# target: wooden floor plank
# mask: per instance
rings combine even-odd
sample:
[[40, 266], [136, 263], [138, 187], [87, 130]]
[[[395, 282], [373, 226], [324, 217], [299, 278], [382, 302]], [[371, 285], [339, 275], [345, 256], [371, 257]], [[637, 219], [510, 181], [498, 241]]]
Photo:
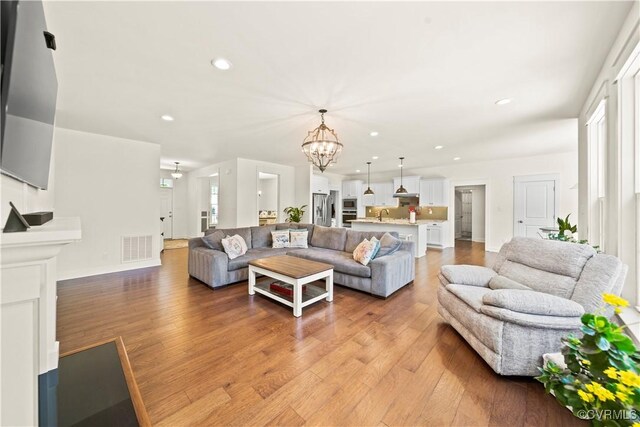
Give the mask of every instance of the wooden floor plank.
[[304, 309], [301, 319], [292, 317], [290, 309], [260, 296], [248, 296], [246, 282], [213, 290], [187, 275], [187, 249], [169, 249], [162, 254], [163, 266], [58, 282], [58, 335], [63, 353], [114, 336], [122, 336], [143, 398], [153, 425], [356, 425], [361, 426], [428, 425], [585, 425], [549, 397], [538, 382], [527, 378], [499, 377], [437, 313], [437, 274], [442, 264], [492, 264], [494, 257], [479, 243], [459, 242], [456, 249], [432, 251], [416, 261], [416, 280], [386, 300], [336, 285], [333, 303], [320, 302]]

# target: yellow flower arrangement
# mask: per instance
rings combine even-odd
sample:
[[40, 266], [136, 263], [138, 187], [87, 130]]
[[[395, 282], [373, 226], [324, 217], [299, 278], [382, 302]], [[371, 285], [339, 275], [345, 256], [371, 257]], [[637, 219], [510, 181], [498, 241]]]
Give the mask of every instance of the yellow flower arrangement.
[[577, 392], [581, 399], [586, 402], [589, 403], [594, 401], [595, 399], [593, 395], [582, 390], [578, 390]]
[[620, 382], [626, 386], [634, 388], [640, 388], [640, 376], [630, 371], [618, 371]]
[[605, 303], [615, 307], [628, 307], [629, 305], [628, 301], [618, 296], [613, 294], [608, 294], [606, 293], [602, 295], [602, 298]]

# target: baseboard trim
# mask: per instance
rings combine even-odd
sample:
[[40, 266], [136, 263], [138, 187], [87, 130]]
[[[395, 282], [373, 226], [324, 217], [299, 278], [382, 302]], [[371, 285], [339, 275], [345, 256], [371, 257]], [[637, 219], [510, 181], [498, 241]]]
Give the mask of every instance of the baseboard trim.
[[500, 248], [490, 247], [485, 247], [485, 251], [488, 252], [499, 252]]
[[104, 274], [126, 271], [156, 266], [160, 266], [161, 262], [160, 258], [154, 258], [154, 259], [132, 263], [122, 264], [107, 266], [103, 266], [92, 268], [81, 269], [62, 272], [59, 272], [57, 280], [66, 280], [87, 277]]
[[475, 238], [477, 239], [472, 238], [473, 243], [474, 242], [478, 242], [483, 243], [485, 242], [485, 238]]

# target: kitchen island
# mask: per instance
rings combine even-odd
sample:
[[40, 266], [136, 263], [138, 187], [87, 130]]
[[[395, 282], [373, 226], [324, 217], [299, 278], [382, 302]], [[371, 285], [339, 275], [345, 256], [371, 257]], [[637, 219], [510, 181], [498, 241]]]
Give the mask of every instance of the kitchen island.
[[413, 255], [417, 258], [425, 256], [427, 249], [427, 235], [428, 225], [435, 222], [432, 220], [418, 220], [414, 223], [410, 223], [408, 219], [390, 219], [386, 218], [381, 221], [374, 218], [364, 218], [350, 221], [352, 230], [363, 231], [382, 231], [397, 232], [400, 238], [404, 240], [409, 240], [414, 242], [415, 254]]

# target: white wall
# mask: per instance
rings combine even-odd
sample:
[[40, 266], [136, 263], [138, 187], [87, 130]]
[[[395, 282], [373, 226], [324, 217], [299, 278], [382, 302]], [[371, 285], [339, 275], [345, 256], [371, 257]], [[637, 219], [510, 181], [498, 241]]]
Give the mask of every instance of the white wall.
[[[55, 134], [55, 215], [61, 217], [79, 216], [82, 223], [82, 241], [66, 246], [58, 258], [58, 278], [71, 278], [131, 269], [160, 264], [161, 225], [159, 218], [159, 179], [160, 145], [59, 128]], [[147, 261], [128, 263], [121, 263], [121, 237], [132, 235], [153, 235], [153, 258]]]
[[188, 173], [183, 171], [183, 176], [179, 179], [174, 179], [171, 175], [172, 170], [168, 170], [160, 169], [160, 177], [165, 178], [172, 179], [174, 186], [172, 190], [173, 198], [173, 239], [186, 238], [189, 236], [188, 227]]
[[[198, 201], [198, 189], [201, 184], [199, 178], [207, 177], [214, 173], [219, 173], [220, 180], [219, 199], [219, 219], [218, 228], [226, 228], [252, 226], [258, 226], [258, 176], [259, 172], [274, 174], [279, 176], [279, 188], [278, 209], [279, 221], [283, 221], [285, 216], [282, 211], [286, 207], [296, 205], [297, 188], [298, 182], [295, 167], [247, 159], [237, 158], [198, 169], [190, 172], [188, 180], [189, 192], [189, 232], [191, 237], [200, 236]], [[306, 191], [309, 198], [309, 183]]]
[[640, 271], [637, 267], [638, 252], [636, 246], [636, 195], [633, 180], [635, 155], [633, 144], [621, 145], [621, 137], [618, 133], [619, 123], [618, 107], [619, 103], [617, 77], [633, 50], [640, 41], [640, 33], [637, 28], [640, 23], [640, 4], [635, 1], [632, 9], [608, 55], [580, 113], [579, 120], [579, 175], [580, 179], [579, 194], [579, 223], [584, 225], [579, 230], [581, 238], [587, 238], [589, 218], [588, 193], [588, 144], [586, 123], [601, 100], [606, 99], [607, 161], [605, 212], [604, 248], [606, 252], [617, 256], [630, 267], [622, 296], [636, 305], [640, 305], [638, 285], [640, 281]]
[[[578, 175], [577, 151], [557, 154], [470, 163], [465, 163], [427, 168], [416, 168], [405, 171], [407, 176], [416, 175], [426, 178], [444, 177], [450, 180], [450, 200], [454, 203], [454, 186], [485, 185], [486, 221], [486, 234], [485, 238], [486, 250], [496, 251], [513, 236], [513, 184], [514, 176], [554, 173], [560, 174], [559, 191], [561, 216], [572, 212], [575, 217], [578, 211], [578, 192], [570, 189], [577, 181]], [[449, 211], [450, 240], [445, 246], [453, 246], [455, 234], [454, 211], [452, 207]], [[396, 172], [372, 174], [372, 181], [392, 179]], [[363, 179], [363, 175], [349, 177], [349, 179]]]

